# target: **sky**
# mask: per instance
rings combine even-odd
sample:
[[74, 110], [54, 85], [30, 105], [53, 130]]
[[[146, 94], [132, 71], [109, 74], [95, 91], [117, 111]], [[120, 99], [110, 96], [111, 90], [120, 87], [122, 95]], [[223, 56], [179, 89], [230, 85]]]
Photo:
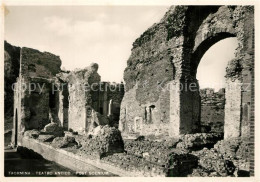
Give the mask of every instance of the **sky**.
[[224, 78], [226, 70], [226, 67], [229, 61], [235, 58], [235, 51], [238, 45], [238, 43], [237, 38], [227, 38], [225, 39], [220, 41], [216, 43], [212, 46], [209, 49], [203, 56], [199, 64], [197, 71], [197, 78], [199, 82], [200, 88], [214, 88], [216, 92], [217, 91], [221, 88], [225, 88], [225, 78]]
[[[126, 66], [126, 63], [131, 53], [132, 43], [148, 28], [161, 19], [169, 7], [167, 6], [43, 6], [8, 6], [8, 13], [5, 18], [5, 39], [12, 45], [23, 47], [30, 47], [42, 51], [46, 51], [60, 56], [63, 69], [72, 70], [76, 68], [82, 68], [87, 67], [90, 63], [95, 62], [99, 64], [99, 72], [102, 81], [119, 82], [123, 81], [123, 72]], [[208, 87], [212, 82], [224, 80], [224, 73], [227, 62], [234, 57], [234, 51], [237, 45], [236, 40], [230, 38], [222, 41], [212, 46], [208, 52], [204, 55], [199, 65], [197, 77], [200, 83], [201, 87]], [[216, 89], [220, 87], [215, 85]]]

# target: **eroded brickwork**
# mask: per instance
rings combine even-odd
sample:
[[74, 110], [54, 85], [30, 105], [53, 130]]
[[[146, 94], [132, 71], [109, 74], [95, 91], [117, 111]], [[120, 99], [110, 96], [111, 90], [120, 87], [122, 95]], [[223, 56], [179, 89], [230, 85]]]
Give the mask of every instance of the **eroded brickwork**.
[[20, 73], [15, 86], [14, 93], [14, 105], [13, 132], [12, 141], [17, 144], [17, 143], [25, 131], [31, 129], [43, 129], [46, 124], [50, 123], [50, 118], [52, 115], [52, 111], [50, 105], [50, 94], [52, 87], [53, 78], [60, 70], [61, 61], [60, 61], [59, 57], [47, 52], [42, 53], [37, 50], [32, 49], [28, 48], [21, 48], [20, 55]]
[[[61, 62], [58, 56], [48, 53], [26, 48], [21, 48], [20, 55], [20, 74], [18, 78], [14, 95], [14, 114], [13, 141], [17, 146], [24, 136], [26, 142], [30, 138], [57, 148], [62, 148], [76, 155], [90, 159], [98, 157], [99, 162], [119, 167], [124, 170], [142, 176], [246, 176], [249, 170], [249, 161], [247, 136], [249, 132], [249, 120], [255, 119], [252, 107], [254, 103], [252, 92], [254, 54], [253, 35], [253, 6], [172, 6], [159, 23], [155, 24], [141, 35], [133, 44], [132, 53], [128, 61], [124, 76], [126, 85], [119, 84], [101, 83], [97, 65], [95, 63], [84, 69], [64, 73], [60, 69]], [[209, 131], [202, 131], [201, 107], [207, 106], [212, 103], [224, 109], [223, 92], [221, 98], [216, 98], [216, 94], [209, 91], [205, 97], [200, 94], [198, 81], [196, 75], [200, 60], [204, 53], [215, 43], [229, 37], [236, 37], [239, 42], [235, 59], [231, 60], [226, 71], [224, 141], [222, 133], [204, 133]], [[28, 90], [19, 91], [19, 85], [34, 83], [45, 87], [38, 87], [32, 91]], [[6, 63], [11, 60], [8, 51], [5, 55]], [[10, 73], [10, 65], [6, 64], [6, 73]], [[120, 114], [119, 131], [118, 126], [119, 110]]]
[[[200, 112], [201, 108], [200, 101], [198, 81], [196, 79], [197, 68], [201, 59], [204, 54], [212, 45], [221, 40], [230, 37], [236, 37], [239, 43], [235, 58], [241, 60], [242, 70], [242, 84], [250, 82], [251, 75], [253, 48], [252, 39], [253, 23], [253, 8], [249, 6], [213, 6], [209, 7], [197, 6], [172, 6], [159, 23], [155, 24], [142, 34], [133, 44], [132, 52], [127, 62], [127, 67], [124, 73], [124, 79], [126, 83], [126, 92], [121, 107], [120, 128], [124, 135], [139, 133], [146, 135], [153, 135], [156, 133], [166, 136], [176, 136], [187, 133], [192, 133], [200, 131]], [[225, 111], [233, 116], [226, 117], [243, 117], [243, 133], [246, 133], [248, 124], [249, 113], [246, 109], [250, 104], [251, 91], [243, 91], [242, 96], [242, 103], [234, 104], [239, 106], [235, 109], [243, 105], [245, 109], [233, 112], [231, 107], [232, 103], [227, 103], [240, 98], [232, 98], [241, 95], [242, 88], [236, 87], [235, 94], [231, 94], [229, 89], [227, 94], [231, 97], [226, 103], [227, 105]], [[163, 92], [159, 89], [164, 89], [168, 85], [172, 85], [167, 92]], [[160, 103], [162, 98], [167, 101], [162, 109]], [[145, 124], [152, 114], [154, 116], [152, 122]], [[157, 132], [161, 126], [166, 126], [167, 129]], [[165, 112], [165, 108], [170, 108], [169, 112]], [[252, 25], [246, 28], [246, 24]], [[136, 124], [137, 121], [143, 124]]]
[[200, 90], [201, 102], [201, 127], [202, 125], [201, 131], [204, 132], [214, 132], [223, 133], [224, 131], [224, 120], [225, 110], [224, 112], [225, 104], [225, 88], [221, 89], [217, 92], [216, 93], [213, 89], [205, 88], [207, 89], [202, 89]]

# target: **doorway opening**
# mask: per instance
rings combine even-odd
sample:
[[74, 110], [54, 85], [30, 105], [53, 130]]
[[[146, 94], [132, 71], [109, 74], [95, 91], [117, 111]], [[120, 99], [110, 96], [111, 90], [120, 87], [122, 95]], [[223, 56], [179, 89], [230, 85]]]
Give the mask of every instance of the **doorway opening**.
[[235, 58], [235, 54], [238, 42], [236, 37], [230, 37], [219, 41], [212, 45], [205, 53], [202, 57], [199, 63], [197, 70], [196, 79], [197, 77], [200, 87], [200, 95], [201, 101], [200, 114], [200, 118], [201, 128], [202, 132], [213, 132], [224, 133], [225, 103], [225, 89], [226, 85], [225, 80], [226, 69], [228, 62]]

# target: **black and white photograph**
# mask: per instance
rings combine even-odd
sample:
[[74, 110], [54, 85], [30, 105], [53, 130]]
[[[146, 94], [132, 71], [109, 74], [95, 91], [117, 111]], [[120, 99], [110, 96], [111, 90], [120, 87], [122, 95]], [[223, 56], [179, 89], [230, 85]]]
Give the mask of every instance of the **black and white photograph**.
[[106, 177], [142, 177], [161, 177], [189, 179], [193, 177], [222, 177], [227, 177], [231, 180], [242, 177], [257, 181], [256, 164], [255, 99], [257, 74], [255, 68], [258, 63], [255, 57], [257, 10], [255, 1], [247, 4], [234, 4], [227, 1], [223, 4], [149, 4], [115, 4], [111, 1], [100, 5], [91, 3], [75, 4], [16, 4], [3, 1], [1, 6], [3, 27], [1, 74], [1, 127], [4, 131], [1, 135], [3, 140], [1, 182], [16, 178], [31, 177], [35, 180], [45, 177], [80, 177], [86, 180], [94, 176], [97, 180]]

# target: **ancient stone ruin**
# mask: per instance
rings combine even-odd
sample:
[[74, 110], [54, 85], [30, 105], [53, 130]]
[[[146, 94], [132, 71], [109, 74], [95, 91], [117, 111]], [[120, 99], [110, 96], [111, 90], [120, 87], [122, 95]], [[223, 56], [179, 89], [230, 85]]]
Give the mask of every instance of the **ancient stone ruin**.
[[133, 43], [133, 47], [131, 55], [127, 62], [127, 66], [124, 76], [126, 91], [121, 105], [120, 124], [120, 129], [124, 135], [131, 133], [139, 133], [142, 135], [148, 135], [153, 134], [173, 137], [182, 134], [200, 132], [200, 104], [199, 87], [196, 77], [197, 68], [203, 55], [212, 45], [221, 40], [230, 37], [237, 37], [239, 44], [236, 54], [236, 60], [232, 61], [227, 69], [226, 81], [228, 86], [226, 90], [225, 123], [225, 138], [243, 136], [248, 136], [250, 112], [239, 107], [248, 108], [251, 102], [251, 89], [242, 89], [251, 84], [253, 61], [253, 11], [252, 7], [221, 6], [204, 7], [190, 6], [192, 7], [181, 6], [171, 7], [159, 23], [155, 24], [146, 31]]
[[[33, 49], [27, 48], [20, 48], [20, 67], [19, 76], [15, 85], [14, 92], [14, 126], [13, 143], [18, 144], [21, 136], [26, 130], [39, 129], [43, 129], [50, 123], [55, 123], [65, 130], [72, 130], [82, 134], [87, 133], [100, 125], [117, 125], [114, 121], [119, 119], [120, 104], [124, 93], [124, 88], [122, 84], [113, 84], [100, 82], [100, 75], [97, 73], [98, 65], [94, 63], [85, 69], [69, 72], [60, 71], [61, 61], [59, 57], [47, 52], [43, 53]], [[99, 89], [84, 89], [79, 87], [93, 86], [94, 84]], [[113, 89], [107, 89], [108, 86], [113, 87]]]
[[[98, 70], [98, 65], [94, 63], [88, 67], [72, 71], [64, 71], [60, 70], [61, 62], [59, 56], [46, 52], [42, 52], [29, 48], [17, 48], [5, 42], [5, 63], [6, 67], [5, 74], [9, 79], [5, 84], [5, 88], [16, 82], [14, 92], [12, 145], [24, 146], [40, 152], [51, 149], [57, 153], [59, 148], [72, 153], [67, 156], [73, 155], [87, 159], [92, 165], [118, 175], [137, 176], [246, 176], [253, 174], [253, 168], [249, 166], [250, 157], [252, 153], [252, 138], [248, 138], [254, 130], [254, 8], [250, 6], [171, 6], [159, 23], [153, 25], [134, 41], [132, 51], [127, 63], [124, 73], [125, 84], [114, 84], [102, 82]], [[226, 69], [226, 87], [218, 92], [207, 89], [201, 91], [196, 75], [200, 60], [204, 54], [214, 43], [229, 37], [236, 37], [238, 41], [238, 46], [235, 59], [230, 61]], [[55, 160], [51, 155], [46, 155], [46, 159]], [[45, 147], [42, 142], [50, 147]], [[19, 71], [16, 65], [20, 65]]]
[[223, 88], [218, 91], [219, 92], [214, 92], [214, 90], [209, 88], [205, 88], [207, 89], [202, 89], [200, 90], [201, 104], [201, 110], [200, 115], [201, 115], [200, 119], [201, 125], [201, 132], [216, 132], [223, 133], [224, 131], [224, 127], [225, 99], [225, 89]]

